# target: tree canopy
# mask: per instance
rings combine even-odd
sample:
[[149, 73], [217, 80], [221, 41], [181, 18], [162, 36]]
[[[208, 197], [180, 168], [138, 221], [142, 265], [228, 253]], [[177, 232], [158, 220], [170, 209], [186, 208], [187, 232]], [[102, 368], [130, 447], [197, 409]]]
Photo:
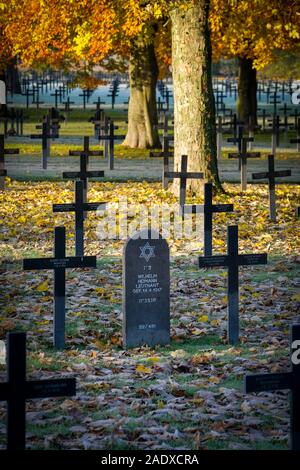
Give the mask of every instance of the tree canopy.
[[299, 47], [300, 33], [300, 23], [299, 0], [290, 0], [283, 3], [281, 0], [211, 0], [210, 24], [212, 37], [213, 49], [214, 58], [236, 56], [253, 60], [254, 67], [258, 69], [262, 68], [274, 60], [274, 52], [279, 49], [286, 50]]

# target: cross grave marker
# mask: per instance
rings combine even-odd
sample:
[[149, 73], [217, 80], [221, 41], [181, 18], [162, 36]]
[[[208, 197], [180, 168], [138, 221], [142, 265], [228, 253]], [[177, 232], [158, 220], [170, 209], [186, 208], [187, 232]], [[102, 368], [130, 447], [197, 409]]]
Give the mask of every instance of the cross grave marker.
[[290, 389], [290, 446], [291, 450], [300, 450], [300, 368], [300, 362], [296, 351], [299, 350], [300, 340], [300, 324], [293, 324], [290, 328], [290, 356], [291, 368], [290, 372], [280, 373], [261, 374], [249, 375], [245, 377], [244, 385], [245, 393], [258, 392], [267, 392]]
[[173, 171], [173, 172], [168, 171], [163, 174], [167, 178], [176, 178], [180, 179], [180, 190], [179, 203], [182, 208], [185, 204], [186, 196], [186, 185], [187, 179], [202, 179], [204, 178], [204, 174], [200, 172], [189, 172], [187, 171], [188, 161], [188, 156], [184, 154], [181, 158], [181, 170], [178, 172]]
[[269, 209], [270, 219], [274, 222], [276, 222], [276, 207], [275, 178], [281, 177], [291, 176], [291, 170], [285, 170], [275, 171], [274, 155], [268, 155], [268, 171], [266, 172], [252, 173], [253, 180], [268, 179], [269, 193]]
[[184, 205], [183, 209], [184, 213], [204, 213], [204, 256], [212, 256], [212, 240], [213, 218], [213, 213], [229, 212], [233, 212], [233, 204], [212, 204], [212, 193], [213, 187], [212, 183], [205, 183], [204, 188], [204, 205]]
[[247, 142], [249, 142], [253, 141], [253, 138], [244, 138], [244, 136], [241, 140], [241, 149], [242, 150], [237, 153], [230, 153], [228, 154], [228, 158], [238, 158], [240, 163], [241, 177], [241, 190], [243, 191], [247, 189], [247, 159], [250, 158], [260, 158], [261, 155], [260, 152], [247, 152]]
[[29, 399], [54, 397], [69, 396], [74, 396], [76, 393], [76, 378], [70, 378], [38, 380], [26, 381], [26, 333], [7, 333], [7, 382], [0, 383], [0, 400], [7, 401], [7, 450], [25, 450], [26, 442], [26, 400]]
[[79, 151], [70, 151], [69, 155], [80, 155], [80, 172], [63, 172], [63, 178], [68, 179], [79, 179], [83, 182], [84, 196], [84, 202], [87, 202], [88, 178], [99, 178], [104, 177], [104, 171], [88, 171], [89, 156], [92, 155], [96, 156], [101, 155], [101, 151], [93, 151], [89, 150], [89, 138], [84, 136], [84, 149]]
[[54, 258], [23, 259], [23, 270], [54, 270], [54, 345], [56, 349], [63, 349], [65, 344], [65, 270], [69, 268], [96, 268], [96, 256], [66, 257], [66, 238], [65, 227], [55, 227]]
[[83, 185], [82, 181], [75, 181], [75, 202], [68, 204], [53, 204], [53, 212], [75, 212], [75, 256], [79, 257], [84, 256], [84, 211], [97, 211], [99, 208], [104, 209], [106, 208], [106, 203], [101, 202], [87, 203], [84, 202], [84, 198]]
[[42, 134], [31, 134], [30, 137], [32, 139], [42, 139], [42, 168], [47, 170], [47, 161], [50, 156], [50, 139], [54, 139], [58, 138], [57, 131], [57, 124], [53, 125], [50, 124], [50, 115], [44, 116], [42, 126], [38, 125], [36, 127], [38, 130], [41, 126]]
[[228, 340], [230, 344], [235, 345], [238, 343], [239, 337], [239, 274], [238, 276], [239, 266], [245, 266], [263, 264], [267, 264], [267, 254], [238, 254], [238, 226], [227, 226], [227, 255], [223, 255], [199, 257], [199, 268], [216, 267], [227, 267], [228, 271]]

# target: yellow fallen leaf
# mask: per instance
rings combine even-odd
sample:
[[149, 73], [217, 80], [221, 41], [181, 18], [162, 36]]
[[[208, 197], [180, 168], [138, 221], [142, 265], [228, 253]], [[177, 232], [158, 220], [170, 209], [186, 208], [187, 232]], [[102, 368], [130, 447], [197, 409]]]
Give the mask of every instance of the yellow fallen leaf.
[[26, 217], [24, 216], [20, 216], [19, 218], [18, 216], [17, 222], [18, 222], [22, 224], [24, 224], [26, 221]]
[[193, 330], [192, 329], [192, 334], [198, 336], [202, 335], [203, 333], [204, 335], [204, 331], [202, 329], [196, 328]]
[[208, 315], [203, 315], [199, 317], [198, 320], [200, 322], [207, 322], [208, 320]]
[[213, 383], [217, 383], [216, 384], [220, 382], [220, 379], [216, 377], [210, 377], [209, 380], [209, 382]]
[[45, 292], [49, 290], [48, 280], [46, 280], [44, 281], [37, 286], [36, 289], [39, 292]]
[[160, 358], [155, 356], [147, 358], [147, 362], [149, 362], [156, 363], [160, 361]]
[[145, 366], [141, 364], [141, 365], [136, 366], [136, 372], [139, 373], [151, 373], [151, 368], [149, 367], [145, 367]]
[[186, 353], [183, 349], [178, 349], [176, 350], [171, 352], [170, 355], [175, 358], [181, 358], [185, 357]]
[[220, 324], [220, 320], [214, 319], [216, 320], [213, 320], [210, 322], [212, 326], [219, 326]]
[[292, 296], [292, 300], [297, 301], [299, 301], [300, 303], [300, 294], [296, 294]]

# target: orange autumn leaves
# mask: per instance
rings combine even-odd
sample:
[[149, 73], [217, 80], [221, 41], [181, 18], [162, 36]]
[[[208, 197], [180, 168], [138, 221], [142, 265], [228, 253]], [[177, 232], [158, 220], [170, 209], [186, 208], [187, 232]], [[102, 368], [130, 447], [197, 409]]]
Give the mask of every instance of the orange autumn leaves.
[[259, 69], [262, 68], [273, 60], [273, 52], [278, 49], [289, 50], [299, 48], [300, 38], [300, 21], [299, 2], [295, 0], [287, 2], [283, 2], [279, 0], [211, 0], [210, 23], [213, 47], [213, 54], [216, 59], [222, 57], [231, 57], [235, 56], [253, 59], [255, 68]]

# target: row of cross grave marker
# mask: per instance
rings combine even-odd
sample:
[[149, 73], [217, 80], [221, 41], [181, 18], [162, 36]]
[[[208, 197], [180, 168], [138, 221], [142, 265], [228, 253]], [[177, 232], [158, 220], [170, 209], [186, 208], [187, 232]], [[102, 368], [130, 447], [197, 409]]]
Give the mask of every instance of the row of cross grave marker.
[[[100, 151], [90, 151], [90, 155], [104, 156], [104, 158], [108, 163], [108, 170], [114, 170], [114, 146], [116, 141], [125, 139], [125, 135], [121, 134], [115, 134], [115, 132], [118, 128], [110, 118], [104, 115], [102, 121], [101, 118], [100, 111], [95, 113], [100, 120], [92, 119], [94, 123], [97, 134], [97, 138], [100, 144], [103, 144], [104, 148], [104, 152]], [[48, 160], [50, 156], [50, 147], [52, 139], [58, 139], [59, 137], [60, 122], [66, 118], [58, 112], [55, 108], [51, 108], [48, 114], [44, 116], [42, 124], [35, 127], [42, 130], [42, 134], [31, 134], [30, 139], [42, 139], [42, 168], [47, 170]], [[78, 152], [74, 151], [70, 151], [70, 155], [78, 155]]]
[[0, 118], [0, 122], [3, 122], [3, 132], [5, 137], [10, 136], [10, 137], [23, 136], [24, 122], [25, 117], [24, 114], [23, 109], [19, 108], [9, 107], [5, 106], [4, 112], [3, 110]]
[[[241, 125], [238, 129], [238, 137], [228, 138], [228, 142], [238, 143], [238, 153], [228, 153], [229, 158], [239, 158], [239, 166], [241, 173], [241, 190], [243, 191], [247, 189], [247, 158], [260, 158], [260, 152], [247, 152], [247, 142], [253, 141], [253, 138], [249, 137], [243, 137], [243, 128]], [[254, 173], [252, 175], [253, 180], [268, 179], [269, 183], [270, 217], [272, 221], [276, 221], [275, 194], [275, 177], [280, 177], [291, 176], [291, 170], [287, 170], [275, 171], [274, 155], [273, 154], [268, 157], [268, 164], [269, 168], [268, 172]]]
[[[187, 167], [188, 157], [184, 154], [181, 158], [181, 168], [179, 172], [173, 172], [166, 170], [168, 163], [168, 157], [164, 157], [163, 182], [163, 188], [167, 190], [168, 184], [168, 178], [179, 178], [180, 182], [179, 197], [179, 204], [182, 209], [184, 218], [184, 213], [197, 213], [197, 206], [185, 206], [186, 192], [186, 183], [188, 179], [203, 179], [203, 173], [197, 172], [188, 172]], [[269, 188], [269, 211], [270, 219], [274, 222], [276, 222], [276, 195], [275, 190], [276, 178], [280, 178], [292, 175], [291, 170], [285, 170], [275, 171], [274, 155], [268, 155], [268, 172], [252, 173], [252, 177], [254, 181], [267, 179]], [[255, 156], [254, 154], [250, 154], [242, 151], [241, 153], [234, 154], [241, 158], [242, 162], [241, 166], [242, 178], [242, 190], [246, 190], [246, 186], [247, 178], [246, 180], [247, 171], [245, 169], [248, 156]], [[245, 145], [246, 139], [242, 139], [242, 145]], [[205, 191], [205, 198], [211, 196], [207, 196]]]
[[[170, 310], [169, 249], [166, 241], [158, 234], [152, 239], [148, 232], [132, 238], [125, 244], [123, 262], [123, 310], [124, 316], [123, 331], [125, 347], [132, 347], [146, 343], [151, 346], [158, 344], [167, 344], [170, 340]], [[95, 267], [96, 257], [65, 257], [65, 227], [57, 227], [55, 231], [55, 258], [31, 260], [24, 260], [24, 269], [54, 269], [55, 279], [55, 307], [60, 314], [54, 320], [57, 343], [58, 347], [64, 347], [64, 309], [65, 287], [65, 269], [77, 267]], [[226, 266], [228, 270], [228, 336], [230, 344], [235, 344], [238, 340], [238, 265], [266, 264], [266, 255], [238, 255], [238, 230], [236, 226], [228, 228], [228, 256], [207, 256], [199, 259], [199, 266]], [[205, 191], [205, 203], [202, 211], [210, 218], [213, 212], [228, 211], [233, 209], [229, 204], [225, 208], [212, 205], [212, 190], [211, 185], [207, 183]], [[42, 383], [39, 388], [41, 396], [32, 392], [26, 392], [25, 398], [51, 395], [51, 387], [46, 390]], [[294, 379], [290, 374], [287, 379], [274, 388], [295, 388]], [[2, 399], [7, 399], [7, 389], [10, 385], [4, 384], [1, 394]], [[61, 385], [56, 396], [66, 393], [66, 385]], [[248, 378], [249, 383], [260, 383], [259, 378], [255, 379]], [[212, 223], [208, 222], [206, 232], [212, 229]], [[248, 386], [248, 391], [254, 391], [255, 387]], [[85, 209], [81, 203], [81, 212]], [[211, 236], [204, 240], [211, 240]]]
[[[221, 115], [217, 119], [217, 125], [216, 129], [217, 133], [217, 158], [220, 159], [222, 155], [222, 134], [233, 132], [233, 138], [228, 139], [226, 141], [238, 144], [238, 152], [242, 151], [241, 139], [243, 138], [244, 126], [244, 122], [238, 120], [236, 114], [233, 114], [232, 118], [228, 121], [228, 120], [223, 121]], [[290, 139], [290, 144], [296, 144], [297, 146], [296, 150], [300, 152], [300, 121], [297, 110], [295, 110], [295, 124], [292, 126], [288, 125], [287, 116], [286, 114], [284, 118], [284, 122], [280, 122], [279, 116], [273, 116], [272, 119], [268, 120], [271, 133], [271, 153], [276, 157], [276, 152], [280, 142], [280, 136], [281, 128], [285, 131], [287, 136], [288, 129], [296, 131], [296, 138]], [[262, 128], [264, 132], [266, 129], [266, 119], [269, 115], [263, 109], [262, 118], [262, 126], [251, 126], [249, 123], [249, 136], [247, 141], [249, 150], [251, 150], [254, 136], [254, 130]], [[259, 153], [254, 153], [250, 158], [254, 156], [259, 157]], [[228, 158], [232, 158], [230, 153]], [[282, 108], [286, 110], [288, 108]], [[246, 151], [245, 147], [244, 151]]]
[[84, 150], [74, 151], [70, 151], [70, 155], [78, 155], [80, 158], [80, 171], [76, 172], [64, 172], [62, 178], [80, 180], [75, 182], [75, 202], [67, 204], [53, 204], [53, 212], [75, 212], [75, 257], [66, 257], [66, 242], [65, 227], [56, 227], [54, 233], [55, 237], [54, 244], [54, 258], [26, 259], [23, 260], [23, 270], [54, 270], [54, 325], [53, 340], [55, 348], [60, 349], [64, 349], [65, 339], [65, 270], [69, 268], [96, 268], [96, 256], [84, 256], [84, 220], [86, 211], [94, 211], [105, 208], [106, 204], [102, 202], [97, 202], [91, 203], [87, 202], [88, 184], [88, 178], [97, 178], [105, 176], [103, 171], [88, 171], [89, 156], [94, 155], [99, 155], [99, 151], [93, 151], [89, 150], [89, 137], [84, 137]]
[[[200, 172], [187, 172], [188, 161], [188, 157], [185, 155], [181, 157], [181, 167], [179, 172], [172, 172], [168, 170], [169, 160], [168, 162], [168, 157], [164, 156], [163, 179], [163, 188], [167, 190], [168, 184], [168, 179], [171, 178], [180, 180], [179, 193], [179, 204], [182, 209], [183, 218], [185, 213], [198, 213], [198, 206], [193, 205], [189, 206], [185, 206], [187, 179], [203, 179], [204, 175]], [[281, 170], [275, 171], [274, 155], [268, 155], [268, 171], [266, 172], [252, 173], [252, 177], [254, 181], [268, 179], [269, 195], [269, 211], [270, 219], [274, 222], [276, 222], [276, 195], [275, 190], [276, 178], [291, 176], [291, 170]], [[241, 168], [242, 176], [242, 190], [246, 189], [247, 176], [247, 170], [245, 170], [247, 159], [249, 155], [255, 157], [255, 154], [250, 154], [242, 151], [241, 153], [233, 154], [242, 160]], [[205, 198], [211, 196], [207, 196], [205, 191]], [[242, 140], [242, 144], [247, 140]]]
[[[238, 152], [228, 154], [228, 158], [237, 158], [239, 162], [239, 169], [241, 173], [241, 190], [243, 191], [247, 189], [247, 158], [261, 158], [261, 152], [249, 152], [246, 146], [253, 142], [253, 137], [243, 137], [244, 130], [243, 123], [237, 120], [236, 114], [234, 115], [233, 124], [232, 123], [233, 129], [234, 137], [226, 139], [231, 143], [237, 144]], [[150, 152], [149, 157], [163, 158], [163, 167], [162, 184], [164, 189], [167, 189], [168, 185], [168, 180], [169, 166], [169, 159], [174, 155], [169, 146], [171, 141], [173, 141], [173, 135], [168, 135], [168, 131], [173, 128], [168, 124], [169, 117], [166, 113], [164, 116], [164, 121], [162, 125], [158, 125], [158, 127], [163, 129], [162, 144], [162, 151], [156, 152]], [[222, 141], [221, 137], [223, 132], [229, 132], [229, 130], [223, 128], [223, 124], [231, 124], [229, 123], [223, 123], [219, 117], [217, 131], [217, 146], [219, 158], [221, 158], [221, 151]], [[276, 145], [274, 146], [279, 134], [274, 135], [272, 148], [276, 152]], [[281, 172], [282, 174], [279, 173], [275, 176], [291, 176], [286, 172]], [[300, 143], [300, 137], [296, 139], [292, 139], [291, 143]], [[299, 129], [298, 133], [300, 134], [300, 120], [298, 122]], [[277, 131], [280, 127], [276, 127]]]

